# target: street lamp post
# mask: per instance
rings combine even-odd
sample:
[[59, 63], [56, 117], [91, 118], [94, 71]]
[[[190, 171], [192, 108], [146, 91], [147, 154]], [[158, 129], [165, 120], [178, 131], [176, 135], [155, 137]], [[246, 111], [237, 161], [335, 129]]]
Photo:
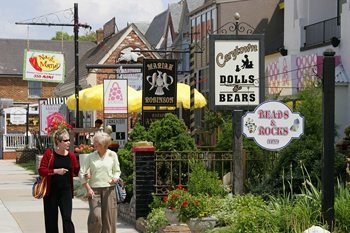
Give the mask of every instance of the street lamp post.
[[78, 37], [79, 31], [78, 12], [78, 4], [76, 3], [74, 3], [74, 40], [75, 60], [75, 90], [76, 110], [76, 114], [75, 127], [80, 128], [80, 121], [79, 102], [79, 93], [80, 89], [79, 78], [79, 46]]
[[[244, 191], [244, 187], [243, 182], [244, 184], [243, 157], [243, 142], [242, 133], [241, 120], [243, 115], [243, 111], [241, 110], [233, 110], [232, 113], [232, 117], [233, 139], [232, 143], [233, 155], [233, 166], [234, 170], [232, 179], [234, 186], [233, 191], [237, 194], [242, 194]], [[237, 36], [239, 33], [239, 28], [240, 22], [239, 24], [240, 15], [237, 11], [234, 15], [235, 22], [234, 23], [234, 31]]]

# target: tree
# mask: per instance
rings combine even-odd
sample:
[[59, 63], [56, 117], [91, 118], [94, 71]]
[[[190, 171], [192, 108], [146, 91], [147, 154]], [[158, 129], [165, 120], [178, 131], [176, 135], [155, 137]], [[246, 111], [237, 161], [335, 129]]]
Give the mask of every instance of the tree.
[[74, 36], [73, 35], [69, 35], [67, 32], [57, 31], [55, 37], [51, 38], [51, 40], [61, 40], [72, 41], [74, 40]]
[[[57, 31], [55, 36], [50, 39], [53, 40], [58, 40], [73, 41], [74, 39], [74, 35], [69, 35], [67, 32]], [[96, 33], [92, 31], [90, 32], [86, 32], [83, 36], [79, 36], [79, 41], [96, 41]]]
[[175, 115], [170, 113], [166, 113], [163, 119], [153, 122], [150, 126], [148, 132], [149, 141], [154, 142], [155, 147], [160, 151], [184, 151], [195, 150], [196, 146], [194, 140], [188, 132], [188, 130], [184, 122]]

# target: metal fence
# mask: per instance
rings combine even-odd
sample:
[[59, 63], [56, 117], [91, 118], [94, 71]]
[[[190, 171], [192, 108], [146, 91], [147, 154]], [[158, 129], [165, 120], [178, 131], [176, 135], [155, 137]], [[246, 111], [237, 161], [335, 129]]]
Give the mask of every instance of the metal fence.
[[[156, 182], [155, 187], [156, 191], [156, 195], [164, 195], [174, 188], [179, 184], [186, 186], [189, 178], [188, 175], [190, 171], [190, 167], [189, 164], [191, 159], [195, 159], [195, 160], [203, 163], [207, 169], [207, 170], [216, 171], [219, 177], [222, 178], [226, 175], [226, 176], [230, 176], [230, 172], [232, 172], [232, 152], [206, 151], [200, 151], [196, 152], [190, 151], [183, 151], [179, 152], [155, 152], [155, 170], [156, 176], [155, 178]], [[232, 189], [230, 183], [228, 188]]]
[[[178, 184], [186, 187], [189, 180], [190, 167], [189, 163], [191, 159], [195, 159], [198, 162], [202, 162], [208, 171], [215, 171], [227, 190], [232, 190], [232, 181], [233, 167], [232, 158], [233, 156], [232, 151], [197, 151], [165, 152], [161, 151], [159, 152], [155, 152], [155, 194], [158, 196], [164, 196], [171, 190], [175, 189]], [[244, 154], [244, 167], [243, 171], [245, 187], [247, 189], [253, 185], [255, 185], [262, 181], [264, 174], [268, 174], [273, 168], [276, 161], [276, 156], [272, 156], [259, 159], [252, 156], [249, 156], [253, 158], [247, 158], [246, 154]]]

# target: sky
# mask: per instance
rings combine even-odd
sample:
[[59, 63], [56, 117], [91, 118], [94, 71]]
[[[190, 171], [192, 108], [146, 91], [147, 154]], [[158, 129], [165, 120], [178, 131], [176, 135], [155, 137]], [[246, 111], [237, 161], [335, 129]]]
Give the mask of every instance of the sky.
[[[57, 31], [64, 31], [73, 36], [73, 27], [65, 26], [38, 26], [16, 25], [15, 22], [25, 22], [73, 24], [73, 15], [74, 3], [78, 3], [78, 9], [79, 23], [87, 24], [91, 26], [93, 31], [99, 28], [102, 28], [104, 23], [115, 17], [115, 19], [118, 29], [124, 28], [128, 22], [150, 22], [157, 15], [167, 9], [169, 3], [179, 2], [181, 0], [48, 0], [11, 0], [2, 2], [0, 18], [0, 38], [19, 39], [52, 39]], [[87, 29], [79, 28], [79, 35], [84, 35], [90, 31]]]

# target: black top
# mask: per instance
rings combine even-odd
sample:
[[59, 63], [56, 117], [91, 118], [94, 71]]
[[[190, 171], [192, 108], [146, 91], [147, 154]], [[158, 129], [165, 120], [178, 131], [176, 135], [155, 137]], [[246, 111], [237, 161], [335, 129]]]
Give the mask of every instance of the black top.
[[68, 171], [63, 175], [56, 174], [52, 176], [51, 185], [51, 187], [52, 191], [59, 190], [68, 189], [70, 190], [71, 189], [70, 182], [70, 173], [72, 169], [72, 165], [71, 160], [69, 155], [64, 156], [64, 155], [57, 154], [55, 151], [54, 154], [55, 158], [54, 163], [54, 169], [63, 168], [68, 169]]

